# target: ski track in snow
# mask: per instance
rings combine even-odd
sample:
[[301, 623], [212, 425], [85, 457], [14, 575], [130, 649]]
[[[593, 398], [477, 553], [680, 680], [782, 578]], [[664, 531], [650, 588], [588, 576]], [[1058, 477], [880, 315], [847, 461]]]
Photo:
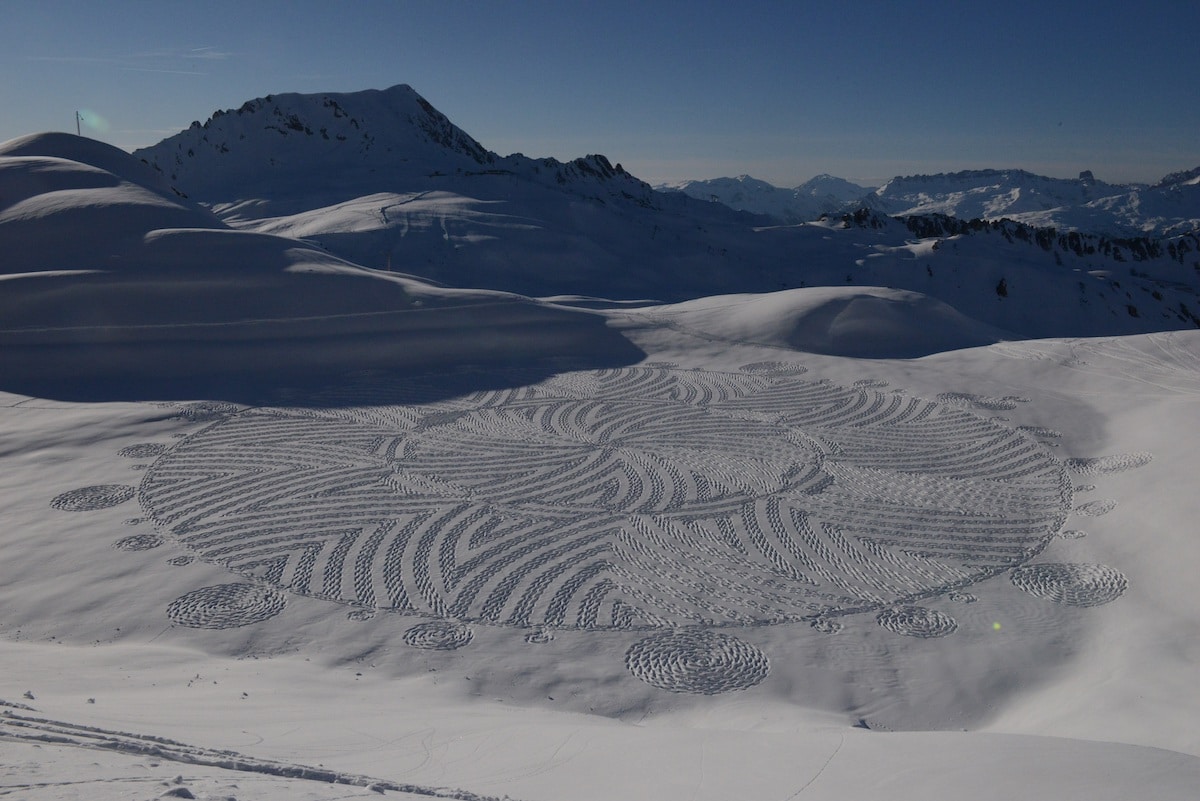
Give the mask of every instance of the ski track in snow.
[[363, 788], [382, 793], [386, 791], [401, 792], [419, 796], [452, 799], [459, 801], [500, 801], [492, 796], [481, 795], [465, 790], [394, 782], [389, 780], [253, 757], [230, 750], [201, 747], [162, 737], [105, 729], [35, 716], [29, 708], [21, 704], [17, 710], [8, 705], [0, 714], [0, 740], [75, 747], [109, 753], [114, 752], [168, 760], [182, 764], [219, 768], [237, 772]]

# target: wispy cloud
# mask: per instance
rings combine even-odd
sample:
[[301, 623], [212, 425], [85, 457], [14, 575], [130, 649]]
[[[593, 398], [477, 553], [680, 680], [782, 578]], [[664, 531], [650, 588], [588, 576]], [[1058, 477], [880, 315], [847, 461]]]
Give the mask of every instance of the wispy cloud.
[[196, 69], [203, 62], [211, 63], [228, 60], [235, 54], [212, 45], [197, 47], [160, 49], [113, 56], [53, 55], [30, 56], [28, 60], [45, 62], [108, 65], [124, 71], [200, 76], [206, 76], [208, 72]]
[[234, 55], [230, 52], [224, 51], [214, 46], [206, 46], [204, 47], [194, 48], [182, 55], [184, 58], [210, 60], [225, 60]]
[[69, 56], [28, 56], [28, 60], [35, 61], [39, 61], [69, 63], [98, 63], [119, 64], [119, 59], [100, 57]]
[[206, 72], [144, 67], [121, 66], [120, 70], [127, 71], [154, 73], [187, 75], [204, 76], [210, 74]]

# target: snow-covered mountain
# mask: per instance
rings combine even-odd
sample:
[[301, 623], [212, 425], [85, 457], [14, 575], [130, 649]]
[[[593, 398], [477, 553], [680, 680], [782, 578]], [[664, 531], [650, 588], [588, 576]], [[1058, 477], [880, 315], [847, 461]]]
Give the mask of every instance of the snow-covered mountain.
[[681, 192], [697, 199], [717, 202], [735, 209], [768, 216], [783, 224], [793, 224], [814, 220], [824, 214], [840, 213], [848, 207], [856, 207], [871, 190], [837, 177], [821, 174], [792, 189], [783, 189], [746, 175], [729, 178], [685, 181], [655, 185], [656, 189], [666, 192], [673, 191]]
[[1200, 192], [1196, 180], [1196, 170], [1168, 176], [1154, 186], [1106, 184], [1085, 171], [1076, 179], [1055, 179], [1019, 170], [977, 170], [946, 174], [897, 177], [886, 183], [866, 199], [866, 205], [893, 216], [942, 214], [965, 219], [997, 220], [1005, 218], [1031, 225], [1113, 236], [1164, 236], [1200, 230]]
[[[1028, 226], [935, 228], [923, 234], [920, 221], [902, 225], [879, 212], [828, 216], [802, 225], [783, 225], [678, 191], [657, 191], [599, 155], [568, 162], [491, 154], [406, 85], [382, 92], [316, 95], [279, 95], [248, 102], [240, 111], [224, 112], [137, 154], [191, 199], [199, 198], [235, 229], [302, 239], [354, 263], [415, 274], [454, 286], [500, 289], [532, 296], [577, 296], [674, 301], [713, 295], [819, 286], [882, 286], [930, 295], [982, 323], [1021, 336], [1128, 333], [1191, 325], [1199, 307], [1193, 237], [1172, 248], [1076, 247], [1054, 235], [1052, 249], [1039, 246]], [[1031, 203], [1017, 185], [1044, 185], [1042, 196], [1066, 198], [1061, 183], [1023, 173], [970, 173], [951, 181], [935, 178], [892, 181], [873, 198], [877, 206], [911, 188], [955, 187], [959, 211], [983, 212], [962, 204], [994, 196], [977, 188], [983, 180]], [[820, 176], [786, 195], [810, 203], [810, 211], [839, 204], [861, 188]], [[728, 190], [780, 198], [771, 186], [746, 178], [728, 180]], [[1095, 181], [1077, 185], [1075, 200], [1105, 193]], [[996, 214], [1019, 208], [991, 203]]]
[[453, 192], [466, 181], [487, 201], [504, 200], [516, 186], [555, 190], [546, 197], [561, 200], [564, 193], [580, 199], [648, 204], [652, 195], [651, 188], [602, 156], [587, 156], [564, 164], [554, 159], [531, 159], [517, 153], [504, 158], [486, 149], [449, 120], [409, 86], [401, 84], [387, 89], [345, 93], [271, 95], [249, 101], [236, 110], [217, 111], [207, 120], [134, 154], [191, 197], [215, 206], [227, 217], [250, 219], [329, 206], [378, 191]]

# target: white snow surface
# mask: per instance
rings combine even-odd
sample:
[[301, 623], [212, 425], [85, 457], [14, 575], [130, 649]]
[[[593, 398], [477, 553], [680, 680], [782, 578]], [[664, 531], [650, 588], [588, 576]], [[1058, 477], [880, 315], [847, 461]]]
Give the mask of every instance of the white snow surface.
[[[918, 238], [897, 223], [874, 217], [735, 233], [738, 217], [688, 217], [685, 204], [640, 219], [633, 180], [598, 159], [561, 167], [567, 190], [493, 174], [490, 195], [463, 181], [442, 189], [345, 185], [341, 199], [286, 194], [222, 198], [239, 231], [120, 152], [66, 135], [39, 135], [0, 145], [0, 733], [0, 795], [24, 799], [337, 799], [369, 797], [590, 801], [594, 799], [1193, 799], [1200, 779], [1197, 562], [1194, 423], [1200, 402], [1200, 332], [1123, 306], [1163, 292], [1162, 308], [1195, 298], [1171, 258], [1138, 262], [1142, 275], [1091, 274], [1083, 261], [1029, 247], [1008, 229]], [[642, 224], [648, 259], [667, 263], [674, 235], [707, 227], [699, 251], [717, 242], [812, 265], [803, 288], [703, 293], [730, 283], [690, 274], [701, 259], [656, 277], [677, 303], [605, 302], [603, 292], [559, 291], [535, 232], [603, 254]], [[469, 253], [487, 230], [512, 253], [508, 269], [546, 297], [445, 286], [413, 276], [434, 239]], [[335, 232], [396, 242], [391, 273], [333, 255]], [[479, 151], [416, 101], [410, 113], [472, 164]]]

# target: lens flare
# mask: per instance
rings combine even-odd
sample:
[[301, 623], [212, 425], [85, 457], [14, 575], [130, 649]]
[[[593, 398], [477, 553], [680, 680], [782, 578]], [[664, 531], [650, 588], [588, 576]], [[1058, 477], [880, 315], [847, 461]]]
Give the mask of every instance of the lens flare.
[[79, 119], [83, 127], [96, 132], [102, 133], [109, 131], [110, 125], [106, 119], [97, 113], [88, 109], [82, 109], [78, 111]]

